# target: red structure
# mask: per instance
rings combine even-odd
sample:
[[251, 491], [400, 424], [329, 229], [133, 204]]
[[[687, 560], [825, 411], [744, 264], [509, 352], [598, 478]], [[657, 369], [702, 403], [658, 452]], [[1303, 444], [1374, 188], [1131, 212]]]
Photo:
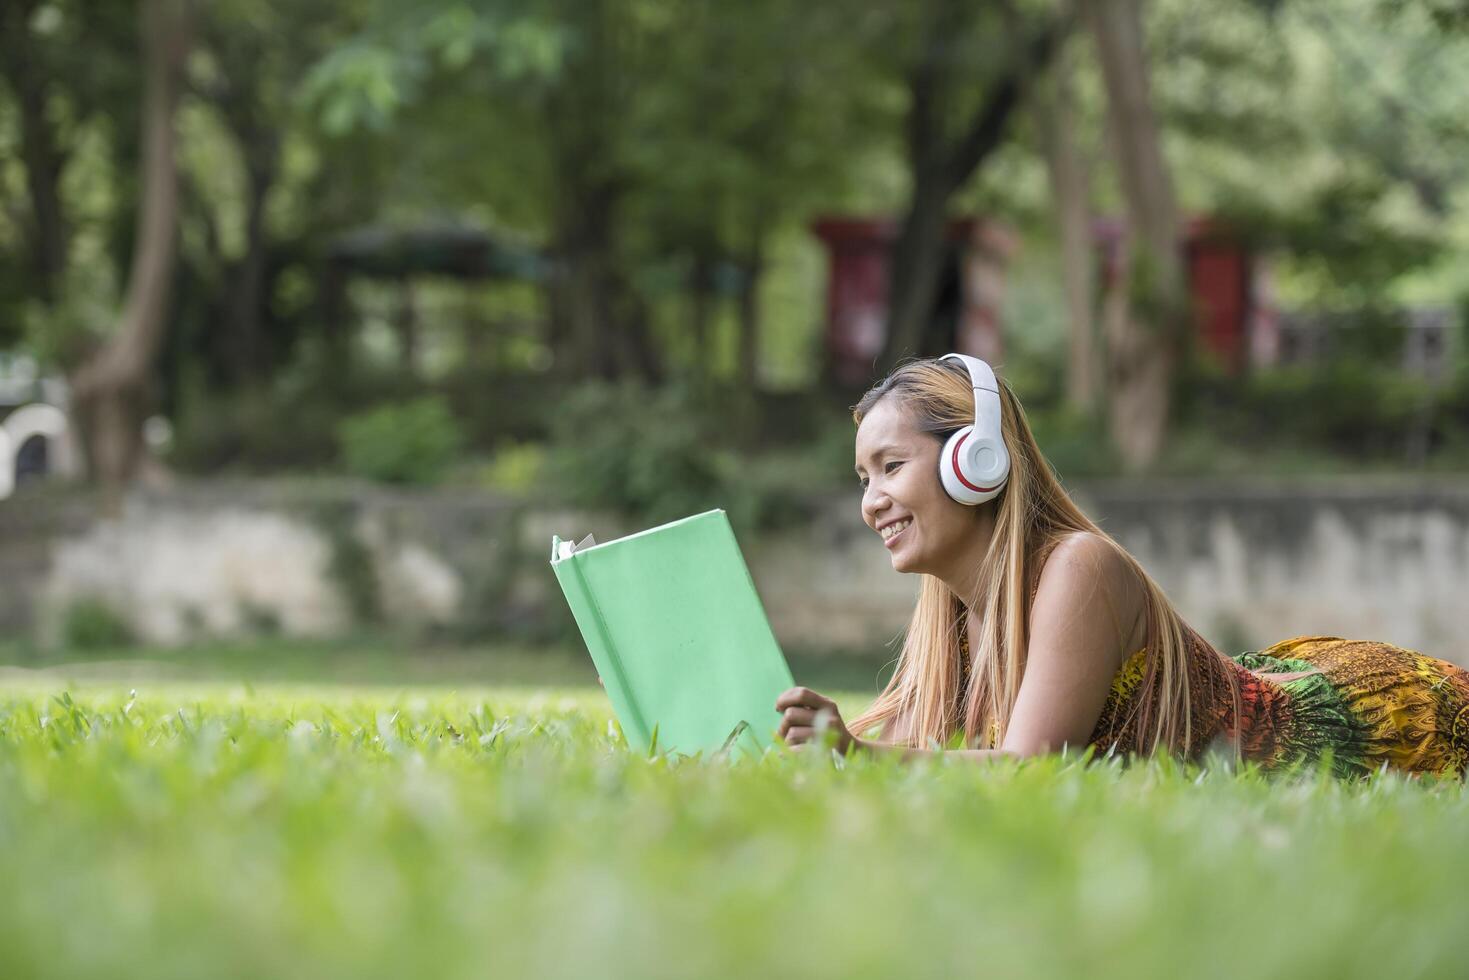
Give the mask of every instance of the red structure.
[[[886, 338], [891, 250], [898, 231], [896, 222], [884, 219], [833, 218], [816, 221], [811, 228], [826, 247], [829, 259], [825, 345], [831, 375], [843, 384], [855, 385], [870, 381]], [[929, 355], [954, 350], [979, 356], [995, 364], [1003, 360], [1002, 302], [1007, 265], [1017, 246], [1013, 233], [999, 224], [979, 217], [952, 221], [946, 227], [946, 267], [932, 315], [935, 329], [929, 333], [929, 343], [944, 349], [912, 352]], [[1231, 373], [1240, 373], [1249, 361], [1252, 333], [1258, 347], [1262, 338], [1251, 322], [1267, 319], [1255, 295], [1256, 271], [1252, 253], [1225, 225], [1206, 217], [1188, 221], [1182, 243], [1185, 271], [1195, 312], [1197, 335], [1202, 346], [1217, 355]], [[1122, 288], [1122, 224], [1112, 219], [1095, 224], [1103, 293]]]
[[[1197, 336], [1203, 348], [1215, 354], [1232, 374], [1239, 374], [1249, 361], [1250, 323], [1256, 314], [1254, 292], [1255, 273], [1253, 256], [1242, 242], [1220, 223], [1212, 219], [1200, 217], [1187, 221], [1182, 246], [1186, 275], [1195, 313]], [[1122, 287], [1121, 223], [1105, 219], [1096, 223], [1094, 235], [1101, 252], [1103, 291]]]
[[825, 219], [813, 224], [812, 229], [828, 250], [828, 277], [825, 334], [825, 346], [832, 374], [844, 383], [855, 384], [871, 375], [873, 359], [880, 354], [885, 339], [889, 286], [889, 254], [897, 233], [896, 224], [890, 220], [870, 219]]
[[[879, 356], [886, 340], [891, 252], [898, 230], [896, 222], [885, 219], [832, 218], [814, 222], [812, 230], [827, 248], [829, 260], [825, 343], [831, 375], [843, 384], [856, 385], [872, 380], [875, 358]], [[948, 252], [933, 315], [945, 350], [957, 350], [997, 362], [1004, 355], [1000, 305], [1008, 260], [1015, 247], [1014, 235], [998, 224], [981, 218], [951, 220], [944, 231]]]

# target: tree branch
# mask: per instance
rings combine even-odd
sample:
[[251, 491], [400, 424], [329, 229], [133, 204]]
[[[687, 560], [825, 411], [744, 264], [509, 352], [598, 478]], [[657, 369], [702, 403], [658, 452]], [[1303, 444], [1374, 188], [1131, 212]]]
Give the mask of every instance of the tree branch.
[[1030, 88], [1034, 79], [1044, 70], [1075, 25], [1076, 18], [1073, 6], [1068, 2], [1063, 5], [1056, 19], [1027, 44], [1020, 59], [993, 89], [989, 97], [974, 118], [969, 128], [955, 144], [949, 155], [945, 170], [952, 187], [956, 187], [963, 183], [982, 161], [1000, 145], [1010, 117]]

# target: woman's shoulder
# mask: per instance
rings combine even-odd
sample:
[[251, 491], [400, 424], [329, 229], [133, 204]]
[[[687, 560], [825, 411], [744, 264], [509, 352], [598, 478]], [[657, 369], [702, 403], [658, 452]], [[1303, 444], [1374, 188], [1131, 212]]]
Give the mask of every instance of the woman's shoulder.
[[1082, 530], [1062, 534], [1042, 545], [1038, 551], [1031, 592], [1032, 608], [1042, 588], [1063, 593], [1064, 604], [1070, 606], [1071, 593], [1089, 593], [1099, 589], [1120, 618], [1130, 626], [1141, 621], [1147, 593], [1133, 563], [1116, 543], [1103, 535], [1090, 531]]
[[1045, 579], [1048, 568], [1052, 573], [1052, 578], [1056, 578], [1061, 569], [1067, 566], [1124, 584], [1136, 581], [1136, 573], [1118, 545], [1103, 535], [1087, 530], [1064, 532], [1042, 544], [1036, 551], [1034, 578], [1036, 587]]

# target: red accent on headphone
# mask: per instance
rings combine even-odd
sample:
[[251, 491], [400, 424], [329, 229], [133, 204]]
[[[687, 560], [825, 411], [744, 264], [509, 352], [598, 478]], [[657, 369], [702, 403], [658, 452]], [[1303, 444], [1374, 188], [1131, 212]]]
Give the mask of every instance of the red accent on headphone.
[[963, 475], [958, 462], [960, 449], [971, 433], [966, 433], [955, 443], [951, 461], [951, 467], [957, 479], [966, 487], [975, 492], [988, 492], [997, 488], [1000, 484], [988, 487], [980, 487], [969, 482]]

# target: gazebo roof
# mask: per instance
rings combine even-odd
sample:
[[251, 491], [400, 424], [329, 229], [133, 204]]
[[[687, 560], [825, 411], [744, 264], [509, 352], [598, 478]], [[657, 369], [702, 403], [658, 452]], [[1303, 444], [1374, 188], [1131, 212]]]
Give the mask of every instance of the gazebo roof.
[[516, 279], [538, 281], [546, 276], [548, 260], [540, 250], [467, 225], [448, 222], [407, 227], [368, 225], [343, 233], [333, 240], [328, 250], [329, 261], [353, 274], [377, 278], [398, 278], [420, 275], [440, 275], [463, 279]]

